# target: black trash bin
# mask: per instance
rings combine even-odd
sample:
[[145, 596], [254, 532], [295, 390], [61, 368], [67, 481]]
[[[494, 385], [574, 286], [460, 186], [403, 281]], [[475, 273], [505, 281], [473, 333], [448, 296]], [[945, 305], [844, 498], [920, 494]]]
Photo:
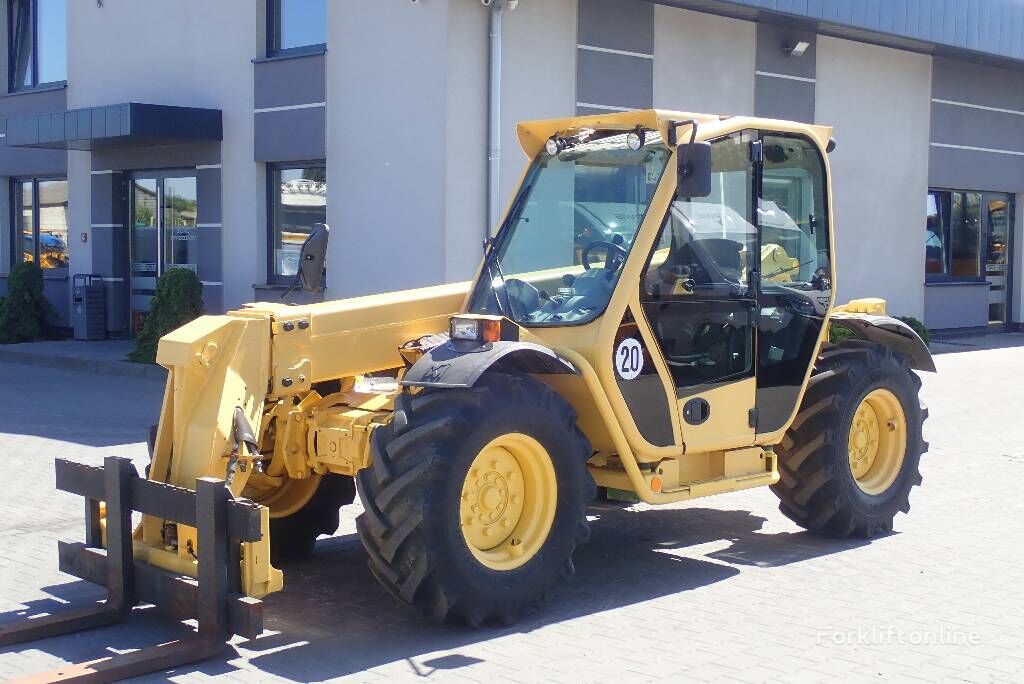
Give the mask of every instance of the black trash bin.
[[75, 340], [101, 340], [106, 338], [105, 319], [105, 290], [101, 277], [94, 274], [75, 274], [73, 278], [73, 291], [72, 322]]

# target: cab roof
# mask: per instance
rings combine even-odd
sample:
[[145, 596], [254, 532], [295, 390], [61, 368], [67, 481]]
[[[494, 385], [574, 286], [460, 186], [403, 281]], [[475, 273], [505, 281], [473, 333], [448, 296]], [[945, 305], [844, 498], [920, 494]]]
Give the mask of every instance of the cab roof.
[[[640, 126], [652, 130], [659, 130], [666, 141], [669, 123], [693, 120], [698, 124], [698, 139], [713, 138], [727, 131], [751, 128], [804, 134], [816, 141], [822, 149], [826, 148], [833, 131], [832, 127], [780, 120], [762, 118], [704, 114], [664, 110], [650, 109], [563, 118], [528, 121], [520, 123], [517, 128], [518, 137], [523, 150], [530, 159], [537, 155], [551, 136], [558, 134], [564, 135], [585, 129], [617, 129], [628, 130]], [[679, 129], [680, 141], [689, 134], [687, 129]]]

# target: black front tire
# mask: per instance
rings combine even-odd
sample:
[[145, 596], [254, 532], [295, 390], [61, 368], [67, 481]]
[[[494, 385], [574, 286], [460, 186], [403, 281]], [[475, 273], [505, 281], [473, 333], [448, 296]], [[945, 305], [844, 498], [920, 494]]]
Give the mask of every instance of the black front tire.
[[[818, 359], [800, 410], [782, 442], [776, 449], [779, 459], [780, 481], [771, 488], [780, 500], [780, 510], [790, 519], [805, 529], [831, 536], [868, 538], [892, 531], [895, 514], [910, 512], [910, 490], [922, 482], [919, 467], [920, 458], [928, 449], [922, 435], [922, 426], [928, 411], [919, 401], [920, 380], [904, 360], [885, 347], [861, 341], [847, 341], [836, 345], [827, 345]], [[863, 398], [876, 389], [886, 389], [899, 399], [906, 421], [906, 446], [902, 463], [894, 481], [882, 492], [870, 495], [858, 485], [849, 462], [849, 436], [854, 415]]]
[[[372, 439], [372, 466], [357, 474], [357, 488], [365, 511], [356, 520], [361, 541], [368, 552], [370, 569], [387, 591], [439, 622], [449, 619], [475, 626], [488, 621], [512, 623], [523, 610], [541, 604], [552, 584], [573, 573], [572, 556], [576, 547], [590, 536], [584, 509], [596, 491], [585, 462], [592, 456], [591, 445], [575, 424], [575, 412], [551, 387], [529, 377], [488, 373], [471, 389], [426, 390], [413, 397], [403, 396], [389, 425], [375, 429]], [[467, 472], [480, 450], [496, 436], [519, 432], [538, 440], [550, 456], [557, 481], [557, 501], [552, 526], [537, 553], [522, 565], [512, 570], [494, 570], [484, 565], [472, 553], [460, 528], [460, 501]]]

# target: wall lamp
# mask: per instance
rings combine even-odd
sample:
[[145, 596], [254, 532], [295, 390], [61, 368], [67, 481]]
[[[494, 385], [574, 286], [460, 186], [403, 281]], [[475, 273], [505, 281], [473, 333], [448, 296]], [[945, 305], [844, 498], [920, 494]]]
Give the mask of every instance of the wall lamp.
[[783, 51], [792, 57], [802, 57], [810, 46], [809, 41], [798, 41], [795, 45], [789, 46], [788, 44], [783, 46]]

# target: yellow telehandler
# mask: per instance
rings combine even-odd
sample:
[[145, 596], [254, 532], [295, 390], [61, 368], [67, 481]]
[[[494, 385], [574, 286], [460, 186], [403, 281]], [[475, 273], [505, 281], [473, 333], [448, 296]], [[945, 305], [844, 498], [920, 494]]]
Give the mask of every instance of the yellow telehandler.
[[[589, 536], [585, 508], [594, 495], [664, 504], [760, 486], [771, 486], [785, 515], [803, 528], [838, 537], [890, 532], [896, 512], [907, 512], [924, 443], [917, 371], [936, 370], [926, 346], [909, 326], [886, 315], [884, 300], [868, 299], [835, 306], [836, 261], [828, 157], [835, 145], [828, 127], [772, 120], [660, 111], [637, 111], [522, 123], [517, 134], [530, 163], [473, 281], [308, 305], [257, 303], [225, 315], [201, 317], [161, 339], [157, 360], [169, 373], [147, 483], [180, 497], [217, 477], [246, 514], [184, 515], [151, 503], [128, 542], [122, 525], [117, 537], [133, 574], [158, 572], [199, 579], [198, 612], [203, 611], [204, 558], [218, 555], [232, 581], [207, 595], [227, 603], [234, 631], [242, 602], [283, 588], [279, 565], [310, 552], [317, 537], [337, 530], [340, 507], [361, 499], [357, 528], [374, 574], [384, 589], [438, 620], [509, 622], [572, 570], [573, 550]], [[109, 583], [118, 573], [73, 562], [73, 556], [110, 546], [110, 501], [90, 514], [91, 541], [62, 551], [62, 568]], [[329, 229], [319, 225], [302, 248], [299, 283], [310, 292], [320, 290]], [[104, 493], [78, 487], [94, 504]], [[106, 493], [117, 482], [106, 466]], [[218, 523], [231, 533], [216, 537]]]

